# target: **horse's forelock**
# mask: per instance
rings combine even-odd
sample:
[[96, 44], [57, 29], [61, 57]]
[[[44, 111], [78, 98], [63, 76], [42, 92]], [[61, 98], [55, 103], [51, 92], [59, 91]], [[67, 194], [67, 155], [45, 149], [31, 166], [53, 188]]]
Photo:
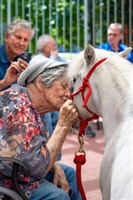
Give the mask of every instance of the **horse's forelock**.
[[84, 64], [84, 51], [80, 52], [79, 54], [77, 54], [75, 58], [70, 62], [68, 70], [68, 76], [72, 78], [76, 76], [78, 73], [79, 75], [80, 70], [83, 68]]

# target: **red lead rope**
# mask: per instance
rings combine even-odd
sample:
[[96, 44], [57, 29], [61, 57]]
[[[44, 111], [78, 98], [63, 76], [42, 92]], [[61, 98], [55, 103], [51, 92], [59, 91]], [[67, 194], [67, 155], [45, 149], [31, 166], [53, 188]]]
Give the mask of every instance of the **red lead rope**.
[[76, 172], [77, 184], [82, 197], [82, 200], [87, 200], [85, 195], [82, 183], [81, 174], [81, 165], [85, 164], [86, 161], [85, 152], [83, 149], [83, 144], [84, 144], [83, 140], [83, 136], [78, 136], [79, 141], [80, 145], [80, 146], [79, 150], [75, 153], [74, 163], [76, 164]]
[[[94, 115], [90, 118], [88, 118], [85, 120], [79, 119], [81, 120], [80, 124], [80, 128], [78, 136], [79, 143], [80, 145], [79, 149], [75, 154], [74, 162], [76, 165], [76, 174], [78, 187], [82, 197], [82, 200], [87, 200], [86, 196], [85, 195], [82, 183], [81, 176], [81, 165], [85, 164], [86, 161], [85, 152], [83, 148], [84, 140], [83, 142], [83, 137], [85, 133], [85, 130], [89, 122], [95, 119], [98, 119], [98, 116], [96, 114], [89, 110], [87, 106], [86, 106], [89, 99], [91, 95], [91, 87], [89, 83], [89, 79], [95, 69], [103, 62], [108, 58], [104, 58], [100, 60], [91, 68], [91, 69], [87, 75], [84, 79], [82, 85], [76, 93], [71, 93], [71, 98], [72, 100], [74, 96], [81, 92], [83, 101], [83, 107], [85, 107], [88, 111], [89, 112]], [[84, 92], [86, 87], [88, 87], [88, 91], [86, 97], [84, 97]]]
[[83, 137], [85, 133], [85, 128], [86, 128], [88, 124], [88, 120], [83, 121], [82, 119], [80, 123], [80, 128], [78, 136], [78, 140], [80, 145], [79, 149], [76, 151], [75, 155], [74, 162], [76, 165], [76, 175], [78, 187], [81, 194], [83, 200], [87, 200], [85, 195], [82, 183], [81, 174], [81, 165], [85, 164], [86, 160], [86, 156], [85, 152], [83, 148], [84, 142]]
[[81, 165], [85, 164], [86, 160], [85, 155], [76, 155], [74, 159], [74, 163], [76, 164], [76, 171], [77, 181], [78, 187], [79, 189], [83, 200], [88, 200], [86, 198], [82, 184], [81, 173]]

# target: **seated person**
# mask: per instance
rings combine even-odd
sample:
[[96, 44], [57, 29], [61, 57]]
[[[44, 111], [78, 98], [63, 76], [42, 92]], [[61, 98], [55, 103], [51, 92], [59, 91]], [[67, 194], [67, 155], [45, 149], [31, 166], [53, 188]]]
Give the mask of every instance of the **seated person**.
[[[18, 180], [21, 188], [30, 200], [82, 200], [81, 196], [77, 186], [76, 179], [75, 170], [71, 167], [57, 162], [57, 157], [64, 142], [70, 127], [74, 124], [78, 117], [78, 114], [72, 100], [69, 99], [70, 94], [69, 90], [70, 86], [70, 82], [67, 75], [67, 64], [51, 60], [41, 55], [37, 55], [32, 58], [28, 66], [20, 75], [18, 79], [18, 84], [14, 84], [8, 89], [0, 92], [0, 100], [1, 104], [0, 113], [0, 149], [1, 147], [0, 156], [7, 157], [13, 157], [19, 159], [26, 164], [30, 171], [30, 173], [26, 176], [20, 173]], [[45, 124], [41, 121], [41, 114], [53, 111], [59, 111], [58, 121], [54, 131], [51, 137], [47, 140], [47, 133]], [[10, 167], [11, 164], [7, 162], [0, 166], [0, 185], [6, 187], [12, 187], [11, 179], [9, 178], [11, 175]], [[52, 75], [56, 73], [56, 77]]]

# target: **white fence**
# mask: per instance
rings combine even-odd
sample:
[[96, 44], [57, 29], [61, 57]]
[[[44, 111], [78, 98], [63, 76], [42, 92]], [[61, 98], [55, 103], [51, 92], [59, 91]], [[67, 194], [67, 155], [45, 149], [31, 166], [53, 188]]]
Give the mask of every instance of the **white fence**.
[[122, 24], [125, 30], [124, 35], [123, 42], [133, 47], [133, 0], [33, 0], [0, 0], [0, 43], [2, 43], [4, 39], [4, 32], [7, 25], [15, 18], [24, 18], [32, 22], [33, 26], [35, 30], [35, 37], [29, 46], [29, 50], [36, 53], [36, 49], [35, 45], [37, 38], [41, 35], [45, 33], [52, 35], [58, 43], [60, 52], [77, 52], [84, 48], [84, 47], [88, 42], [95, 46], [102, 43], [106, 40], [106, 32], [108, 25], [112, 22], [118, 22]]

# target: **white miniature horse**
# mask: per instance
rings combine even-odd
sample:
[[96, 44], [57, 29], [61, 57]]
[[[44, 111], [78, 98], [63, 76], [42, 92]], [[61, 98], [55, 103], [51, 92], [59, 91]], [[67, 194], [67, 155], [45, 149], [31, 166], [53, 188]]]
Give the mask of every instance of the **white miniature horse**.
[[[105, 137], [105, 149], [100, 170], [100, 177], [99, 179], [103, 200], [133, 200], [133, 65], [123, 57], [126, 57], [131, 49], [128, 49], [119, 54], [99, 49], [95, 49], [90, 45], [88, 45], [84, 52], [79, 53], [79, 55], [74, 59], [70, 65], [68, 72], [69, 76], [75, 79], [74, 86], [74, 102], [79, 112], [81, 118], [84, 120], [89, 117], [93, 117], [94, 115], [103, 117], [103, 125]], [[83, 87], [83, 80], [96, 63], [103, 58], [105, 58], [105, 61], [100, 61], [101, 63], [95, 68], [90, 77], [87, 81], [90, 85], [91, 89], [91, 94], [86, 106], [84, 108], [82, 105], [88, 93], [88, 86], [85, 87], [84, 93], [82, 96], [80, 90], [79, 92], [79, 88]], [[87, 107], [91, 112], [89, 112], [86, 108]], [[84, 94], [84, 99], [83, 101], [83, 96]]]

